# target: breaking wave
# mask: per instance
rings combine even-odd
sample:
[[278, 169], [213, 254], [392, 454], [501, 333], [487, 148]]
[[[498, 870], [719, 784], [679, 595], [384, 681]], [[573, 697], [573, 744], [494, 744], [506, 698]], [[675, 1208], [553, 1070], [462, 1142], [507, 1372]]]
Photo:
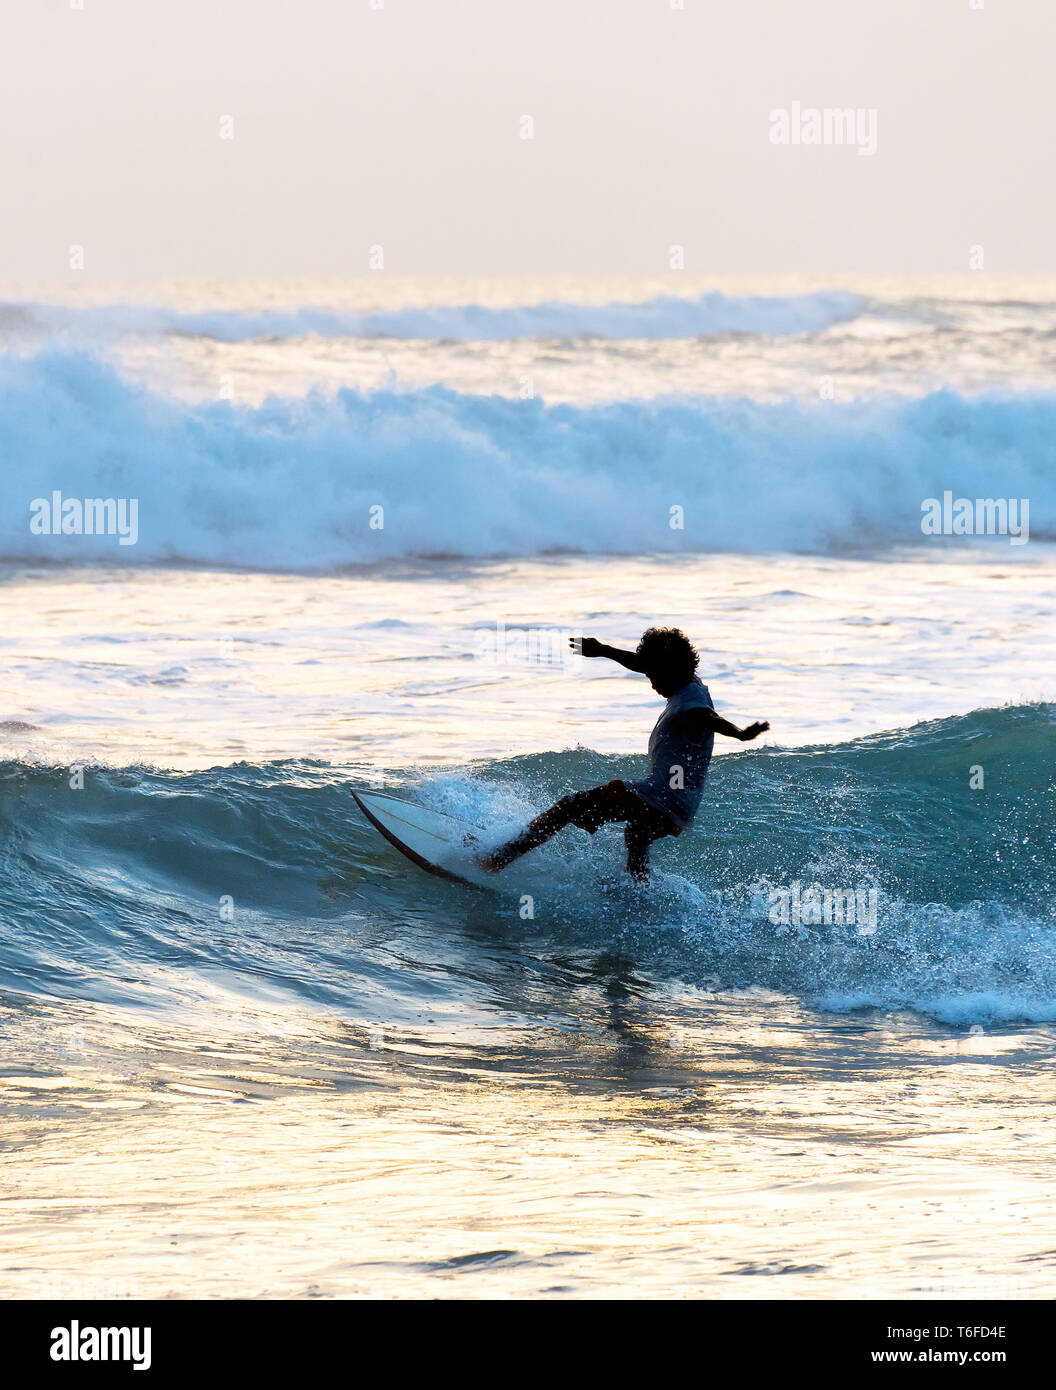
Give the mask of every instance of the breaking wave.
[[[193, 774], [89, 767], [82, 790], [70, 791], [66, 771], [14, 762], [0, 764], [1, 917], [0, 996], [26, 1009], [42, 999], [100, 1001], [165, 1012], [193, 997], [257, 999], [283, 996], [340, 1013], [433, 1011], [466, 981], [487, 981], [494, 994], [504, 953], [557, 961], [577, 951], [621, 950], [639, 969], [717, 991], [763, 986], [827, 1009], [912, 1009], [952, 1023], [1056, 1019], [1056, 784], [1052, 762], [1056, 708], [1027, 705], [968, 714], [826, 748], [733, 752], [715, 762], [696, 831], [654, 846], [654, 879], [644, 891], [619, 875], [622, 840], [616, 827], [591, 837], [569, 830], [498, 879], [495, 895], [428, 878], [384, 842], [356, 811], [346, 783], [371, 776], [367, 768], [337, 770], [321, 763], [242, 764]], [[433, 773], [392, 775], [384, 785], [502, 834], [567, 790], [638, 771], [640, 760], [569, 750]], [[771, 918], [775, 890], [793, 884], [876, 892], [875, 923], [777, 923]], [[517, 895], [534, 894], [534, 920], [518, 919]], [[985, 787], [970, 786], [972, 765], [986, 768]]]
[[[951, 489], [956, 496], [1029, 498], [1031, 538], [1052, 537], [1056, 528], [1056, 394], [1044, 391], [965, 397], [946, 389], [918, 399], [891, 395], [848, 403], [787, 401], [769, 405], [742, 398], [666, 398], [580, 406], [461, 394], [446, 388], [322, 392], [250, 405], [181, 402], [129, 382], [105, 362], [81, 353], [0, 356], [0, 440], [7, 500], [0, 519], [0, 558], [34, 561], [151, 564], [177, 562], [287, 570], [330, 569], [403, 557], [529, 555], [559, 551], [594, 553], [825, 551], [921, 544], [921, 502]], [[138, 499], [138, 542], [119, 546], [113, 537], [31, 533], [31, 504], [59, 492], [65, 498]]]

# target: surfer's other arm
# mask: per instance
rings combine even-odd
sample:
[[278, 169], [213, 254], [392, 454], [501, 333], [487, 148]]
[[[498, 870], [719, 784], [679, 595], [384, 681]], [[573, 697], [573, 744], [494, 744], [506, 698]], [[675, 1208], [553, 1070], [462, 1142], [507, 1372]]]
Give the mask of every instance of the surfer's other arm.
[[569, 638], [570, 645], [574, 651], [588, 658], [602, 657], [613, 660], [628, 670], [641, 674], [645, 674], [645, 667], [638, 652], [630, 652], [609, 646], [592, 637]]
[[771, 728], [768, 721], [757, 721], [741, 729], [723, 718], [712, 709], [704, 708], [696, 708], [685, 712], [683, 718], [703, 725], [713, 732], [741, 741], [751, 741]]

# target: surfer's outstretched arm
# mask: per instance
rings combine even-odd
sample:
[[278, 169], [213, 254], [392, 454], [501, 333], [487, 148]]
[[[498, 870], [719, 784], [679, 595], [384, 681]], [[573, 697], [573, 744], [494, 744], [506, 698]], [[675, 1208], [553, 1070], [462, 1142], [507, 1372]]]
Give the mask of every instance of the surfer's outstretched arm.
[[589, 658], [603, 657], [614, 661], [627, 669], [640, 674], [645, 674], [645, 668], [638, 653], [626, 651], [606, 645], [591, 637], [569, 638], [570, 645], [575, 652]]

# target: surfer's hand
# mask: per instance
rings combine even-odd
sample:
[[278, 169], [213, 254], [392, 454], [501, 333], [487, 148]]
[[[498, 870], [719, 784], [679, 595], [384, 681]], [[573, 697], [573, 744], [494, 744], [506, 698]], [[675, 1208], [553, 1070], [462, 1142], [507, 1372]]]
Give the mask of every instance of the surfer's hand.
[[757, 722], [748, 726], [741, 731], [741, 741], [751, 741], [770, 728], [769, 722]]
[[570, 645], [573, 650], [584, 657], [598, 657], [603, 655], [602, 643], [593, 637], [569, 638]]

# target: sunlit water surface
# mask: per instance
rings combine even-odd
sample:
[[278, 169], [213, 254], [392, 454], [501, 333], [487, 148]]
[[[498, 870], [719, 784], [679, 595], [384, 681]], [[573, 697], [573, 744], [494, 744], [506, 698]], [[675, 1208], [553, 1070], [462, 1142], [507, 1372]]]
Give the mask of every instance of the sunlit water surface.
[[[890, 805], [902, 780], [948, 767], [953, 801], [974, 817], [968, 765], [984, 762], [999, 788], [1013, 730], [947, 722], [980, 706], [1044, 700], [1056, 686], [1050, 630], [1056, 569], [1043, 547], [921, 557], [615, 560], [575, 557], [311, 577], [193, 571], [9, 570], [2, 588], [7, 948], [0, 962], [4, 1202], [0, 1286], [3, 1295], [942, 1297], [1047, 1295], [1053, 1279], [1051, 1123], [1056, 957], [1042, 899], [983, 906], [1001, 893], [967, 881], [960, 859], [988, 826], [938, 832], [920, 807]], [[563, 656], [564, 633], [581, 630], [626, 643], [656, 619], [683, 622], [698, 640], [716, 705], [734, 719], [770, 718], [773, 732], [749, 752], [725, 745], [696, 834], [656, 850], [654, 885], [641, 897], [620, 883], [618, 836], [571, 833], [504, 896], [474, 893], [421, 876], [357, 818], [344, 784], [376, 784], [513, 826], [562, 790], [638, 767], [657, 701], [633, 676]], [[783, 934], [752, 899], [752, 883], [802, 876], [850, 833], [840, 872], [871, 877], [893, 896], [875, 938], [830, 926]], [[869, 839], [912, 834], [921, 815], [923, 879], [864, 848]], [[991, 828], [1027, 868], [1032, 830], [1006, 818], [1032, 792], [1019, 784]], [[867, 736], [938, 719], [935, 732], [876, 746]], [[507, 635], [528, 625], [556, 635], [531, 651]], [[1015, 720], [1054, 728], [1050, 704]], [[537, 917], [522, 920], [517, 893], [528, 884]], [[948, 920], [926, 916], [929, 898], [951, 905]]]

